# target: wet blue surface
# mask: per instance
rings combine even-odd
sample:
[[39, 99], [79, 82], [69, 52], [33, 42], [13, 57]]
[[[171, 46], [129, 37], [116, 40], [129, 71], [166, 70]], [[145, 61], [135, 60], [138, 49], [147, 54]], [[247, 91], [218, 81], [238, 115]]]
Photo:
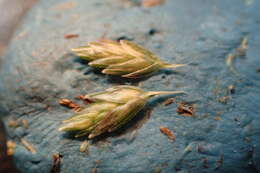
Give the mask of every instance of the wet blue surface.
[[[85, 1], [77, 0], [69, 4], [63, 4], [70, 1], [45, 0], [40, 2], [29, 14], [14, 38], [6, 56], [0, 72], [0, 107], [6, 123], [10, 119], [25, 119], [29, 121], [29, 129], [20, 128], [14, 129], [7, 127], [9, 138], [15, 140], [18, 145], [14, 157], [18, 169], [25, 173], [40, 172], [50, 172], [52, 165], [52, 155], [58, 152], [63, 156], [61, 164], [61, 172], [66, 173], [79, 172], [89, 172], [96, 166], [98, 172], [106, 173], [117, 172], [176, 172], [180, 173], [193, 172], [228, 172], [240, 173], [260, 171], [260, 109], [260, 73], [255, 70], [260, 67], [260, 2], [256, 0], [196, 0], [168, 0], [164, 5], [151, 8], [144, 8], [129, 1], [109, 0], [104, 1], [92, 0]], [[79, 152], [79, 147], [84, 139], [74, 139], [68, 134], [62, 133], [57, 131], [60, 121], [70, 116], [73, 112], [58, 105], [58, 99], [63, 98], [73, 98], [78, 95], [101, 90], [117, 84], [128, 84], [140, 86], [146, 90], [185, 90], [189, 95], [177, 97], [177, 101], [183, 101], [195, 104], [196, 110], [196, 117], [186, 117], [178, 115], [175, 103], [165, 106], [161, 104], [164, 98], [154, 98], [137, 117], [124, 128], [113, 134], [109, 134], [91, 142], [88, 154]], [[190, 64], [184, 68], [180, 68], [175, 71], [165, 70], [155, 74], [151, 77], [139, 80], [132, 80], [106, 76], [88, 66], [82, 61], [70, 54], [69, 49], [99, 39], [105, 32], [108, 39], [128, 38], [154, 52], [164, 60], [171, 63], [185, 63]], [[245, 57], [236, 58], [233, 63], [238, 73], [233, 73], [225, 63], [227, 55], [235, 51], [244, 37], [248, 37], [248, 47]], [[170, 142], [159, 130], [159, 126], [166, 126], [176, 134], [176, 141]], [[37, 150], [36, 154], [29, 153], [18, 141], [22, 137], [33, 144]], [[78, 38], [67, 40], [62, 36], [68, 33], [79, 34]], [[235, 85], [235, 92], [231, 94], [227, 92], [230, 85]], [[225, 104], [219, 101], [224, 96], [230, 97]]]

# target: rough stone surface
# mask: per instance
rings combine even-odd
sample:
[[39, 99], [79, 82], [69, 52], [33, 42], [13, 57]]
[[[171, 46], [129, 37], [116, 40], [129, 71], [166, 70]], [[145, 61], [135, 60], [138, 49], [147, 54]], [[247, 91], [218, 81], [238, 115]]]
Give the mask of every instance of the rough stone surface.
[[[39, 2], [29, 14], [23, 24], [17, 32], [5, 57], [0, 72], [0, 109], [5, 122], [9, 138], [17, 142], [17, 147], [14, 155], [16, 167], [23, 173], [50, 172], [52, 165], [52, 155], [59, 152], [62, 156], [61, 167], [61, 173], [84, 172], [89, 172], [96, 168], [98, 172], [106, 173], [117, 172], [174, 172], [178, 173], [195, 172], [220, 172], [235, 173], [260, 172], [260, 96], [260, 74], [256, 70], [260, 65], [260, 15], [259, 11], [260, 1], [254, 0], [181, 0], [169, 0], [163, 5], [150, 8], [143, 8], [138, 1], [121, 0], [83, 0], [67, 1], [45, 0]], [[59, 98], [73, 98], [78, 95], [101, 90], [117, 84], [127, 84], [136, 85], [148, 90], [183, 90], [187, 92], [187, 96], [178, 97], [176, 101], [183, 101], [195, 104], [196, 108], [196, 117], [186, 117], [178, 115], [175, 103], [165, 106], [161, 104], [165, 98], [153, 99], [137, 117], [124, 128], [115, 133], [106, 135], [91, 142], [88, 154], [79, 152], [79, 146], [85, 138], [75, 139], [69, 134], [58, 132], [57, 128], [61, 120], [70, 116], [73, 112], [58, 105]], [[176, 71], [164, 70], [150, 77], [139, 80], [129, 80], [116, 77], [105, 76], [98, 71], [87, 66], [85, 62], [70, 54], [70, 48], [82, 45], [89, 41], [95, 41], [105, 35], [108, 39], [129, 39], [153, 51], [164, 60], [171, 63], [186, 63], [190, 65]], [[248, 37], [248, 49], [244, 58], [235, 58], [234, 65], [239, 73], [234, 74], [226, 65], [226, 57], [236, 49], [244, 37]], [[7, 122], [11, 119], [25, 119], [29, 121], [29, 129], [19, 128], [15, 129], [7, 127]], [[161, 125], [169, 128], [176, 136], [176, 140], [172, 143], [158, 130]], [[36, 148], [37, 153], [33, 154], [26, 150], [20, 142], [20, 138], [24, 138]], [[229, 99], [224, 103], [220, 101], [223, 96], [227, 96], [227, 88], [231, 85], [235, 85], [235, 93], [229, 94]], [[64, 39], [64, 35], [70, 33], [79, 34], [78, 38]]]

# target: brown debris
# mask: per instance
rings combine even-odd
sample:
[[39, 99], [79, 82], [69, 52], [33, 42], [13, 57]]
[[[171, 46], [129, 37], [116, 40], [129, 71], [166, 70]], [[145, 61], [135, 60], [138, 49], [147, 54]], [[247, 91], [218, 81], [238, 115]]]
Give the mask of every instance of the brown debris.
[[165, 101], [163, 103], [164, 106], [167, 106], [177, 101], [175, 100], [177, 99], [172, 98], [170, 98]]
[[260, 68], [258, 68], [257, 67], [256, 72], [260, 72]]
[[207, 158], [203, 158], [203, 167], [205, 168], [209, 168], [208, 161], [208, 159]]
[[142, 2], [142, 6], [145, 7], [151, 7], [161, 5], [165, 3], [165, 0], [143, 0]]
[[23, 119], [22, 121], [21, 119], [22, 126], [27, 129], [29, 128], [29, 125], [28, 120]]
[[66, 10], [70, 9], [75, 8], [77, 4], [74, 2], [62, 2], [64, 3], [60, 3], [52, 8], [55, 10]]
[[176, 137], [173, 132], [166, 127], [160, 126], [160, 129], [161, 133], [162, 133], [168, 137], [168, 139], [172, 140], [173, 142], [176, 138]]
[[162, 171], [160, 167], [156, 167], [154, 170], [154, 173], [162, 173]]
[[21, 126], [27, 129], [28, 127], [29, 129], [29, 125], [28, 120], [23, 119], [21, 120], [9, 120], [8, 122], [8, 126], [11, 128], [16, 128]]
[[95, 167], [96, 168], [92, 168], [91, 173], [97, 173], [97, 168]]
[[94, 102], [92, 101], [84, 96], [85, 95], [81, 95], [74, 97], [80, 100], [84, 101], [85, 104], [89, 104]]
[[34, 154], [35, 152], [36, 154], [36, 150], [33, 145], [24, 139], [21, 139], [21, 142], [26, 149]]
[[65, 34], [64, 37], [66, 39], [76, 38], [80, 36], [77, 34]]
[[20, 126], [20, 124], [21, 126], [20, 121], [16, 120], [9, 120], [8, 122], [8, 126], [11, 128], [15, 128]]
[[180, 102], [182, 103], [178, 103], [178, 106], [176, 112], [183, 116], [194, 116], [195, 112], [195, 110], [194, 105], [190, 105], [184, 102]]
[[58, 153], [54, 154], [53, 155], [53, 164], [52, 168], [51, 173], [59, 173], [60, 171], [61, 160], [62, 156]]
[[218, 121], [219, 120], [221, 120], [221, 117], [214, 117], [214, 119]]
[[78, 105], [72, 101], [68, 99], [60, 99], [59, 102], [59, 104], [72, 109], [75, 111], [79, 111], [81, 109], [79, 105]]
[[97, 173], [98, 172], [97, 169], [98, 165], [102, 162], [100, 160], [96, 160], [95, 163], [96, 164], [94, 168], [92, 168], [91, 173]]
[[234, 94], [235, 92], [235, 86], [233, 85], [229, 85], [228, 88], [230, 94]]
[[9, 155], [9, 156], [13, 155], [16, 147], [16, 143], [10, 140], [6, 142], [7, 150], [7, 155]]
[[227, 103], [230, 98], [229, 96], [222, 96], [224, 97], [220, 97], [218, 100], [220, 103], [227, 104]]

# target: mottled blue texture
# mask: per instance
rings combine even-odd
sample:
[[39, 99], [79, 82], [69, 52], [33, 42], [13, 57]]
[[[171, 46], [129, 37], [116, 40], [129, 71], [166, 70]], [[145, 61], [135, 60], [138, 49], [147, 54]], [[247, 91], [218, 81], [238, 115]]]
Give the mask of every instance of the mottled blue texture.
[[[102, 173], [121, 172], [151, 172], [160, 171], [164, 173], [173, 172], [184, 173], [219, 172], [236, 173], [255, 172], [260, 171], [260, 73], [255, 71], [260, 65], [260, 0], [167, 0], [164, 5], [151, 8], [144, 8], [138, 5], [130, 3], [126, 0], [76, 0], [66, 9], [58, 4], [70, 1], [42, 0], [37, 5], [29, 14], [15, 36], [6, 56], [0, 72], [0, 88], [1, 110], [5, 115], [5, 122], [12, 118], [25, 119], [29, 120], [29, 129], [12, 129], [7, 127], [9, 138], [16, 140], [18, 144], [15, 154], [15, 162], [19, 170], [25, 173], [44, 172], [50, 172], [53, 154], [58, 152], [63, 155], [61, 166], [61, 173], [81, 173], [88, 172], [97, 165], [97, 171]], [[126, 84], [137, 85], [147, 90], [185, 90], [189, 95], [176, 98], [180, 101], [184, 101], [196, 104], [196, 117], [184, 117], [176, 114], [176, 103], [166, 106], [160, 104], [164, 99], [155, 98], [146, 106], [145, 110], [139, 113], [137, 118], [126, 127], [91, 144], [89, 148], [89, 154], [79, 152], [79, 147], [83, 139], [74, 139], [68, 134], [62, 133], [57, 131], [60, 121], [70, 116], [73, 112], [57, 104], [59, 98], [73, 98], [78, 95], [101, 90], [117, 84]], [[164, 60], [171, 63], [186, 63], [190, 65], [176, 71], [164, 70], [148, 78], [140, 80], [132, 80], [106, 76], [87, 66], [83, 62], [69, 53], [69, 49], [99, 39], [106, 32], [109, 39], [128, 38], [153, 51]], [[239, 75], [233, 74], [225, 64], [226, 56], [237, 48], [244, 36], [248, 37], [249, 43], [246, 57], [235, 59], [234, 64], [238, 71]], [[20, 137], [24, 138], [34, 145], [37, 150], [37, 154], [33, 155], [18, 143]], [[176, 134], [176, 140], [172, 143], [159, 131], [159, 126], [166, 126]], [[235, 92], [225, 104], [219, 102], [219, 98], [225, 95], [229, 85], [235, 85]], [[62, 36], [68, 33], [80, 34], [79, 38], [67, 40]], [[150, 118], [146, 112], [152, 108]], [[218, 116], [221, 120], [214, 120]], [[99, 165], [95, 162], [100, 159]]]

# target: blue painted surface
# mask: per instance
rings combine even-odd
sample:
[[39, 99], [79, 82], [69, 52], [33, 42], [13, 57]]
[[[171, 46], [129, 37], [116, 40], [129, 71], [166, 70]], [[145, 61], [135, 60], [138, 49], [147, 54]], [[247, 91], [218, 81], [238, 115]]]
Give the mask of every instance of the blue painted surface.
[[[98, 171], [103, 173], [120, 172], [153, 172], [157, 171], [166, 172], [236, 172], [240, 173], [260, 171], [260, 130], [259, 126], [260, 122], [260, 76], [256, 69], [260, 67], [260, 2], [256, 0], [220, 0], [216, 1], [202, 0], [168, 0], [164, 5], [151, 8], [144, 8], [138, 5], [128, 6], [127, 1], [111, 0], [102, 1], [94, 0], [76, 0], [66, 8], [66, 1], [46, 0], [39, 2], [29, 14], [15, 36], [9, 49], [0, 73], [0, 86], [1, 110], [8, 116], [4, 117], [6, 123], [11, 118], [25, 119], [29, 120], [29, 129], [12, 129], [7, 127], [9, 138], [17, 141], [18, 146], [14, 155], [17, 167], [23, 172], [29, 173], [36, 172], [50, 172], [52, 164], [52, 155], [58, 152], [63, 155], [61, 167], [61, 172], [66, 173], [79, 172], [90, 172], [96, 165]], [[89, 148], [89, 154], [79, 152], [79, 147], [83, 139], [74, 139], [69, 135], [57, 131], [60, 121], [70, 116], [73, 112], [58, 105], [57, 101], [61, 98], [73, 98], [78, 95], [102, 90], [116, 84], [126, 84], [137, 85], [147, 90], [185, 90], [189, 95], [176, 98], [180, 101], [184, 101], [196, 104], [196, 117], [183, 117], [176, 113], [176, 103], [166, 106], [162, 105], [163, 98], [153, 99], [139, 115], [135, 120], [119, 131], [92, 142]], [[135, 42], [153, 51], [164, 60], [171, 63], [186, 63], [190, 65], [176, 71], [164, 70], [148, 78], [140, 80], [132, 80], [106, 76], [87, 66], [81, 61], [69, 53], [69, 49], [99, 39], [105, 32], [110, 40], [122, 37], [131, 38]], [[235, 59], [234, 64], [238, 72], [238, 76], [231, 72], [225, 63], [227, 55], [237, 48], [244, 37], [248, 38], [249, 43], [246, 57]], [[166, 126], [176, 134], [176, 140], [172, 143], [158, 130], [161, 125]], [[19, 140], [22, 136], [36, 147], [37, 153], [33, 155], [20, 145]], [[219, 102], [219, 98], [225, 95], [229, 85], [235, 85], [235, 92], [225, 104]], [[67, 40], [62, 36], [68, 33], [80, 34], [79, 38]], [[150, 119], [146, 112], [152, 108]], [[159, 31], [154, 34], [148, 34], [152, 30]], [[20, 33], [27, 33], [22, 38]], [[96, 160], [101, 160], [97, 166]], [[214, 120], [218, 116], [221, 120]], [[224, 162], [220, 165], [222, 157]]]

